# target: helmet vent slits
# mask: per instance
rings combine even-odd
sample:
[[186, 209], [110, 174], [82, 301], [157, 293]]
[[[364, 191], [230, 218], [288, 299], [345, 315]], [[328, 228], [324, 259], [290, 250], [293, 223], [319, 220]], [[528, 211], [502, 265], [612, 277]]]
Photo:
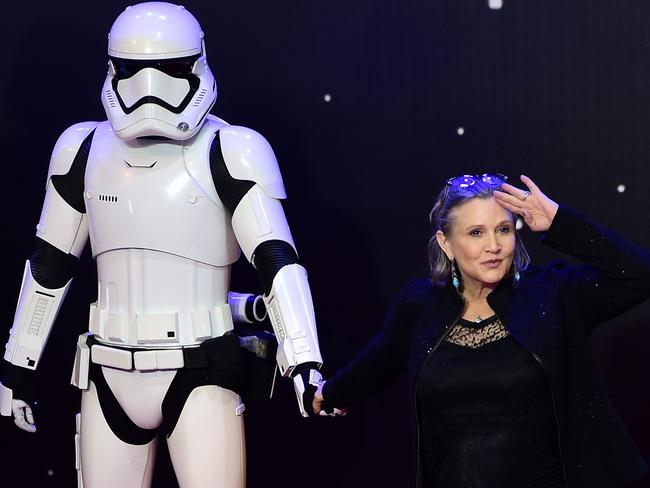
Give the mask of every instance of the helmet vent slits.
[[111, 91], [112, 90], [106, 90], [106, 97], [108, 101], [111, 108], [115, 108], [116, 106], [115, 99]]
[[199, 93], [194, 103], [193, 104], [194, 107], [196, 107], [200, 105], [207, 92], [207, 90], [206, 89], [202, 89]]

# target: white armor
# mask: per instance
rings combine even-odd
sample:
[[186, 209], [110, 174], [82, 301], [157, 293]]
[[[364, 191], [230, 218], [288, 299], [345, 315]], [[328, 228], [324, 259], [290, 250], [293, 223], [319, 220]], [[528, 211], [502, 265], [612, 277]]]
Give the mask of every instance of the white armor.
[[[283, 183], [272, 149], [262, 136], [248, 128], [231, 126], [207, 113], [216, 100], [216, 85], [206, 64], [203, 34], [194, 17], [181, 7], [155, 1], [130, 7], [114, 22], [109, 41], [110, 64], [102, 96], [109, 121], [77, 124], [63, 133], [55, 147], [50, 165], [45, 202], [36, 235], [61, 252], [79, 257], [89, 237], [98, 272], [98, 295], [89, 312], [89, 331], [94, 341], [89, 347], [86, 335], [80, 338], [72, 383], [84, 390], [77, 442], [80, 480], [88, 488], [107, 486], [149, 486], [155, 440], [136, 445], [115, 436], [102, 413], [99, 388], [88, 376], [89, 364], [98, 365], [112, 394], [137, 428], [152, 429], [161, 424], [161, 403], [179, 370], [186, 366], [184, 351], [233, 330], [233, 314], [228, 303], [230, 266], [242, 252], [254, 264], [256, 248], [267, 241], [280, 241], [295, 248], [279, 199], [286, 198]], [[202, 385], [191, 392], [168, 441], [174, 467], [181, 486], [244, 487], [243, 407], [236, 393], [215, 385]], [[289, 376], [299, 365], [321, 366], [312, 302], [305, 269], [296, 263], [283, 266], [273, 276], [271, 290], [264, 298], [279, 345], [276, 359], [282, 375]], [[5, 361], [34, 370], [69, 283], [58, 289], [44, 288], [32, 276], [28, 261]], [[241, 197], [232, 215], [220, 199], [211, 170], [209, 154], [217, 137], [227, 173], [235, 180], [249, 181], [250, 187]], [[86, 150], [82, 200], [85, 211], [65, 200], [52, 179], [76, 171], [78, 155]], [[0, 384], [0, 412], [11, 415], [12, 390]], [[173, 77], [173, 59], [191, 60], [191, 74]], [[241, 297], [230, 295], [234, 313], [241, 316], [244, 305]], [[296, 391], [303, 416], [303, 381], [296, 375]], [[309, 381], [320, 376], [313, 370]], [[175, 114], [170, 108], [184, 108]]]
[[229, 265], [239, 258], [239, 249], [228, 215], [216, 194], [206, 156], [214, 135], [225, 123], [215, 120], [207, 122], [195, 137], [187, 141], [123, 141], [115, 136], [107, 121], [97, 127], [87, 164], [84, 196], [89, 218], [90, 240], [98, 271], [98, 300], [90, 309], [90, 330], [104, 343], [162, 348], [196, 344], [208, 338], [222, 335], [233, 327], [226, 301], [229, 281]]

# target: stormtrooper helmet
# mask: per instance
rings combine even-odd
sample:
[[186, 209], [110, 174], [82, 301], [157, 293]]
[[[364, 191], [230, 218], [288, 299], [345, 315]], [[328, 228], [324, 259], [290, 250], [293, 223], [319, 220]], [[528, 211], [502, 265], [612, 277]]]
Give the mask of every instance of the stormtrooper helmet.
[[108, 52], [108, 72], [102, 91], [102, 102], [113, 130], [118, 137], [125, 140], [146, 136], [157, 136], [178, 140], [189, 139], [200, 129], [216, 100], [217, 92], [215, 80], [207, 64], [203, 31], [195, 17], [181, 6], [163, 2], [147, 2], [128, 7], [115, 21], [109, 33]]

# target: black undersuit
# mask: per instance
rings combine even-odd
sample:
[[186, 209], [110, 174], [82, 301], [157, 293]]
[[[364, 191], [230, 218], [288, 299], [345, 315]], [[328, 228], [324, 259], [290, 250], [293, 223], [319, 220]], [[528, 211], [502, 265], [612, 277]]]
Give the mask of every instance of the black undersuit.
[[96, 386], [99, 404], [105, 419], [110, 429], [119, 439], [128, 444], [139, 445], [147, 444], [160, 433], [168, 437], [172, 434], [188, 397], [195, 388], [206, 385], [214, 385], [213, 381], [205, 374], [205, 370], [196, 368], [186, 368], [178, 369], [163, 399], [161, 408], [163, 421], [160, 427], [153, 429], [145, 429], [136, 425], [126, 414], [108, 385], [100, 365], [91, 362], [90, 367], [89, 378]]

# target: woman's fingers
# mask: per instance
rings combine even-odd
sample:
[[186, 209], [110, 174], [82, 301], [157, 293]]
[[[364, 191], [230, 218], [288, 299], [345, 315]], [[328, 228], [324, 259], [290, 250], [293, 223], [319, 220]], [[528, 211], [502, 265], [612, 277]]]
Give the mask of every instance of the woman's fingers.
[[503, 183], [500, 188], [503, 193], [507, 193], [511, 195], [520, 200], [524, 200], [527, 196], [527, 195], [531, 193], [516, 187], [507, 183]]
[[538, 186], [531, 179], [525, 175], [521, 174], [520, 177], [521, 181], [527, 186], [532, 193], [542, 193]]
[[494, 191], [495, 200], [503, 207], [516, 214], [521, 215], [528, 226], [534, 231], [543, 231], [548, 230], [557, 212], [558, 204], [548, 198], [530, 178], [525, 175], [521, 175], [520, 179], [529, 190], [522, 190], [509, 184], [504, 183], [499, 190]]
[[540, 194], [542, 193], [538, 186], [527, 176], [522, 174], [520, 177], [521, 180], [528, 189], [528, 191], [519, 188], [515, 186], [508, 183], [503, 183], [500, 188], [501, 193], [507, 193], [511, 195], [520, 200], [524, 200], [528, 195], [533, 194]]
[[501, 202], [507, 203], [514, 207], [521, 208], [525, 200], [523, 197], [521, 198], [517, 196], [497, 190], [495, 190], [494, 195], [497, 200]]
[[325, 416], [334, 417], [345, 416], [347, 413], [347, 408], [340, 408], [342, 409], [337, 408], [333, 408], [331, 412], [329, 413], [328, 413], [323, 410], [320, 411], [319, 416]]
[[515, 195], [519, 194], [523, 191], [518, 188], [508, 183], [503, 183], [500, 187], [500, 191]]
[[495, 191], [495, 195], [497, 203], [508, 210], [516, 214], [522, 215], [523, 214], [523, 210], [520, 206], [514, 205], [508, 201], [503, 197], [496, 195]]
[[324, 396], [323, 398], [322, 392], [325, 381], [321, 381], [318, 386], [313, 398], [312, 403], [312, 407], [314, 414], [318, 415], [322, 414], [322, 405], [324, 401]]

